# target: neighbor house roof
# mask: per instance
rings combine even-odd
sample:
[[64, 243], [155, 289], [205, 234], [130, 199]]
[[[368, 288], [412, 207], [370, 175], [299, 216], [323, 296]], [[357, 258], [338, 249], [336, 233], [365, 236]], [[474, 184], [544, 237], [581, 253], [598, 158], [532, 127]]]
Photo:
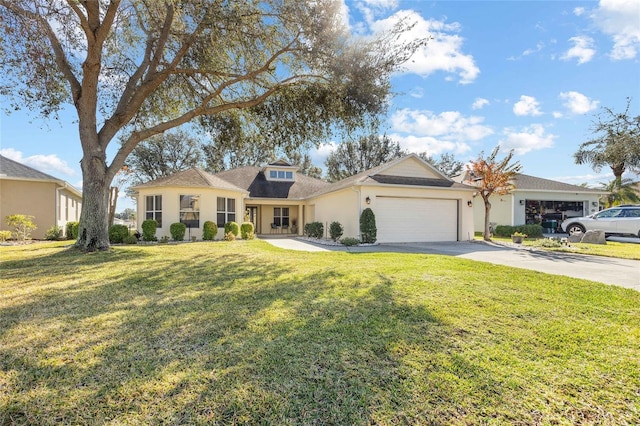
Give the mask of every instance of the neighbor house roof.
[[152, 181], [138, 185], [133, 186], [132, 189], [169, 186], [196, 187], [208, 187], [235, 191], [246, 192], [244, 189], [205, 171], [198, 168], [191, 168], [165, 177], [161, 177]]
[[579, 186], [542, 178], [532, 176], [523, 174], [517, 174], [513, 180], [517, 190], [553, 191], [560, 192], [581, 192], [599, 194], [605, 194], [607, 191]]
[[245, 166], [217, 173], [216, 176], [248, 191], [250, 198], [277, 198], [300, 199], [308, 197], [309, 195], [318, 191], [331, 185], [324, 181], [307, 176], [300, 173], [296, 174], [295, 181], [268, 181], [264, 173], [263, 168], [252, 166]]
[[32, 181], [52, 182], [68, 189], [78, 196], [82, 196], [82, 193], [76, 188], [67, 182], [23, 164], [16, 161], [0, 155], [0, 179], [8, 179]]

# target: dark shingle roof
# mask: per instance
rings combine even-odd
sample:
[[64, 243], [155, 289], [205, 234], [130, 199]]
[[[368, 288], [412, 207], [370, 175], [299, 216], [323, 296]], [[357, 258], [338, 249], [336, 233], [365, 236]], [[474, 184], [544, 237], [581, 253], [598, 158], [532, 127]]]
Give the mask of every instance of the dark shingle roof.
[[248, 191], [251, 198], [277, 198], [300, 199], [305, 198], [309, 195], [323, 188], [331, 185], [321, 180], [309, 177], [297, 172], [294, 182], [276, 181], [268, 181], [260, 167], [247, 166], [221, 172], [214, 175], [220, 178]]
[[168, 176], [159, 178], [149, 182], [134, 186], [133, 189], [142, 188], [168, 186], [201, 187], [210, 187], [238, 191], [244, 191], [241, 187], [236, 186], [231, 183], [205, 171], [197, 168], [191, 168]]
[[371, 179], [378, 183], [402, 185], [422, 186], [441, 187], [455, 187], [455, 182], [443, 179], [412, 177], [398, 176], [384, 175], [378, 175], [370, 176]]
[[516, 190], [537, 190], [548, 191], [573, 192], [607, 193], [603, 190], [590, 188], [569, 184], [548, 179], [540, 178], [523, 174], [517, 174], [513, 181], [516, 186]]
[[0, 155], [0, 176], [5, 177], [9, 177], [22, 179], [43, 180], [50, 180], [61, 181], [59, 179], [30, 167]]

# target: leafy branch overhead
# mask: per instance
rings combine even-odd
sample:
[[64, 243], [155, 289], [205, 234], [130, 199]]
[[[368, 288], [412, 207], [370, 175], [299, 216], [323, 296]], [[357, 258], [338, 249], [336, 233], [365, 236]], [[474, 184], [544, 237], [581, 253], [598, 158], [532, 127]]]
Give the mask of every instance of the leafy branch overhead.
[[[55, 115], [65, 103], [76, 108], [81, 147], [84, 201], [78, 245], [86, 249], [108, 248], [106, 218], [108, 191], [111, 181], [135, 147], [142, 141], [205, 116], [231, 111], [248, 111], [247, 124], [266, 131], [270, 140], [285, 139], [293, 146], [325, 138], [337, 129], [349, 130], [375, 121], [386, 109], [390, 92], [390, 77], [426, 40], [401, 43], [402, 36], [413, 24], [404, 20], [380, 37], [353, 37], [342, 21], [341, 2], [332, 0], [303, 1], [279, 0], [221, 2], [209, 0], [153, 1], [98, 1], [0, 0], [0, 30], [3, 40], [0, 62], [3, 78], [0, 89], [7, 109], [26, 107], [46, 117]], [[122, 142], [107, 162], [107, 149], [115, 139]]]

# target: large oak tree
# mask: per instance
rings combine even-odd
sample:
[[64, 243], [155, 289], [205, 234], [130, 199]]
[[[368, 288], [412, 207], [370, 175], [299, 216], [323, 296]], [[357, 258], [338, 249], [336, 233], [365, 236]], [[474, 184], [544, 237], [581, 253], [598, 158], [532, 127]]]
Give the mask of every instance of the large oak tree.
[[[83, 204], [77, 246], [87, 250], [106, 249], [109, 245], [107, 229], [109, 188], [113, 177], [123, 166], [127, 157], [141, 141], [204, 116], [254, 108], [274, 131], [272, 138], [287, 138], [294, 145], [302, 140], [318, 142], [337, 129], [353, 129], [382, 114], [388, 102], [390, 76], [423, 41], [402, 45], [398, 39], [409, 27], [402, 21], [391, 31], [379, 37], [355, 39], [349, 35], [341, 20], [340, 2], [331, 0], [243, 0], [223, 2], [206, 0], [0, 0], [0, 31], [3, 41], [0, 51], [0, 69], [4, 76], [0, 91], [8, 100], [7, 109], [26, 107], [46, 117], [54, 117], [63, 104], [72, 104], [77, 113], [79, 138], [82, 150]], [[107, 149], [122, 140], [111, 159], [107, 157]]]

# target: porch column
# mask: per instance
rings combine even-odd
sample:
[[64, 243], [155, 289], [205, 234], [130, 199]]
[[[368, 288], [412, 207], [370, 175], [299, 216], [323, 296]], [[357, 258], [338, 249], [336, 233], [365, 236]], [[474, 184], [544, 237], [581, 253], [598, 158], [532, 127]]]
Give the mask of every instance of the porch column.
[[299, 236], [303, 235], [304, 220], [303, 215], [303, 205], [299, 203], [298, 208], [298, 226], [297, 233]]

